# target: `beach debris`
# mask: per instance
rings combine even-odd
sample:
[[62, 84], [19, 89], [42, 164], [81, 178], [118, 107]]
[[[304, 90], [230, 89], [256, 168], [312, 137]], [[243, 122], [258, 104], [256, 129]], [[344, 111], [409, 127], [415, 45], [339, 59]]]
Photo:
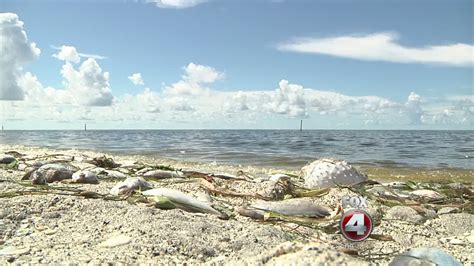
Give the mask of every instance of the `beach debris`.
[[99, 167], [106, 168], [115, 168], [120, 166], [120, 164], [115, 163], [113, 159], [111, 158], [107, 158], [104, 154], [103, 156], [97, 157], [92, 159], [89, 163], [93, 164]]
[[264, 220], [265, 214], [266, 212], [262, 210], [253, 209], [244, 207], [240, 207], [236, 208], [237, 213], [238, 213], [242, 216], [248, 217], [252, 219], [259, 220]]
[[280, 214], [291, 216], [297, 216], [315, 218], [322, 218], [330, 215], [330, 211], [326, 208], [315, 204], [314, 202], [309, 199], [305, 198], [300, 198], [296, 199], [291, 199], [280, 201], [274, 202], [262, 201], [258, 201], [250, 206], [253, 208], [259, 210], [279, 213]]
[[400, 181], [396, 181], [394, 182], [390, 182], [382, 183], [383, 186], [392, 188], [397, 189], [405, 189], [409, 188], [409, 187], [406, 182]]
[[423, 248], [417, 248], [411, 249], [402, 253], [398, 255], [390, 262], [389, 266], [419, 265], [432, 265], [455, 266], [459, 266], [463, 265], [453, 257], [447, 253], [442, 250], [434, 248]]
[[432, 190], [424, 189], [419, 189], [421, 190], [417, 190], [410, 192], [410, 194], [416, 197], [418, 197], [426, 200], [431, 201], [441, 200], [445, 198], [445, 196], [438, 192]]
[[132, 238], [126, 235], [122, 234], [115, 234], [103, 242], [98, 245], [100, 247], [111, 248], [128, 244], [131, 242]]
[[40, 185], [43, 184], [57, 182], [67, 179], [71, 179], [73, 174], [76, 169], [74, 167], [62, 164], [45, 164], [37, 169], [28, 173], [22, 178], [25, 179], [29, 178], [32, 182], [32, 184]]
[[15, 162], [16, 160], [14, 156], [6, 154], [0, 154], [0, 164], [9, 164]]
[[305, 181], [304, 184], [306, 188], [317, 188], [334, 187], [337, 185], [352, 185], [367, 181], [367, 176], [360, 173], [358, 171], [345, 161], [327, 158], [323, 158], [315, 161], [305, 166], [301, 169], [303, 177]]
[[125, 180], [116, 184], [112, 189], [111, 188], [110, 194], [115, 195], [119, 195], [131, 192], [137, 190], [142, 191], [153, 188], [152, 187], [152, 185], [141, 177], [136, 177], [134, 178], [130, 177]]
[[177, 207], [186, 211], [195, 212], [207, 213], [216, 215], [220, 216], [223, 214], [212, 207], [206, 202], [201, 201], [194, 197], [182, 192], [178, 190], [167, 188], [156, 188], [148, 190], [142, 192], [143, 195], [150, 197], [165, 197]]
[[291, 194], [293, 190], [293, 184], [291, 183], [291, 179], [288, 175], [282, 174], [275, 174], [270, 177], [270, 178], [269, 184], [267, 188], [263, 193], [263, 197], [264, 196], [273, 200], [280, 200], [284, 198], [286, 194]]
[[181, 178], [185, 177], [178, 172], [176, 171], [157, 170], [152, 170], [147, 172], [144, 172], [142, 176], [147, 178], [160, 179], [177, 178]]
[[127, 175], [121, 172], [113, 170], [108, 170], [106, 169], [102, 172], [105, 173], [107, 177], [112, 178], [127, 178]]
[[447, 206], [449, 207], [444, 207], [439, 209], [437, 212], [438, 215], [440, 215], [454, 213], [460, 212], [460, 209], [455, 207], [451, 207]]
[[79, 170], [72, 175], [72, 181], [75, 183], [79, 183], [98, 184], [99, 182], [99, 181], [96, 174], [90, 171], [86, 170]]
[[25, 155], [21, 153], [16, 151], [9, 151], [5, 152], [6, 155], [10, 155], [16, 157], [21, 157]]
[[26, 247], [25, 248], [12, 246], [6, 246], [0, 250], [0, 256], [19, 256], [24, 254], [28, 254], [30, 251], [30, 249]]
[[426, 218], [416, 210], [414, 208], [407, 206], [394, 206], [387, 211], [385, 218], [391, 219], [402, 220], [412, 223], [417, 224], [421, 224], [425, 222]]

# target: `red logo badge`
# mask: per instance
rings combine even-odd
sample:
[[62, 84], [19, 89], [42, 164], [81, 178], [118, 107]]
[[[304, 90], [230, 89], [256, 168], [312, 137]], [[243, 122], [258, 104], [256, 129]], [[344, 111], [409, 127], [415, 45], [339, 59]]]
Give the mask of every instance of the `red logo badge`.
[[362, 241], [369, 237], [373, 229], [373, 223], [372, 219], [369, 214], [364, 211], [360, 210], [350, 210], [343, 215], [340, 222], [340, 229], [344, 237], [349, 240], [354, 241]]

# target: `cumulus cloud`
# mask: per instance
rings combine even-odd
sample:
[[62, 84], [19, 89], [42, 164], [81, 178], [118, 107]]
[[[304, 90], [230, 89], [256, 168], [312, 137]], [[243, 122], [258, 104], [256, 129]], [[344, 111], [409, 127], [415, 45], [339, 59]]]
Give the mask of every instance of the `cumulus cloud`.
[[287, 115], [291, 117], [305, 117], [309, 114], [306, 109], [306, 102], [303, 87], [299, 85], [295, 84], [291, 84], [286, 80], [281, 80], [279, 83], [279, 88], [275, 92], [271, 94], [271, 101], [265, 105], [270, 111], [279, 114], [283, 114]]
[[91, 58], [100, 60], [104, 59], [108, 58], [107, 57], [95, 54], [93, 54], [81, 53], [77, 51], [76, 47], [67, 45], [63, 45], [59, 47], [57, 46], [51, 45], [50, 47], [53, 49], [60, 51], [54, 55], [53, 53], [53, 57], [63, 61], [69, 61], [75, 63], [79, 63], [82, 57], [83, 58]]
[[193, 7], [203, 3], [208, 2], [208, 0], [150, 0], [147, 2], [151, 2], [156, 3], [156, 6], [162, 8], [168, 8], [181, 9]]
[[473, 44], [456, 43], [444, 45], [433, 45], [421, 47], [408, 47], [397, 43], [398, 38], [397, 34], [384, 32], [365, 35], [357, 35], [341, 36], [326, 38], [300, 38], [277, 45], [278, 50], [304, 53], [323, 54], [333, 56], [349, 58], [370, 61], [384, 61], [402, 63], [414, 63], [433, 64], [457, 66], [472, 66], [474, 63], [474, 48]]
[[0, 100], [24, 100], [24, 92], [18, 84], [17, 80], [22, 74], [22, 66], [36, 59], [40, 54], [40, 49], [36, 47], [36, 44], [28, 41], [27, 35], [24, 29], [24, 23], [20, 21], [17, 15], [12, 13], [0, 13], [0, 85]]
[[66, 46], [64, 44], [61, 48], [61, 49], [57, 54], [53, 54], [53, 58], [54, 57], [60, 60], [67, 61], [75, 63], [79, 63], [81, 59], [75, 47], [71, 46]]
[[112, 104], [113, 100], [113, 96], [110, 88], [109, 79], [109, 72], [103, 72], [101, 68], [94, 58], [89, 58], [81, 64], [77, 70], [74, 67], [70, 62], [66, 61], [65, 65], [63, 65], [61, 72], [64, 78], [64, 83], [66, 90], [68, 90], [76, 101], [81, 105], [90, 106], [108, 106]]
[[209, 66], [202, 65], [190, 63], [182, 69], [186, 71], [181, 80], [173, 84], [165, 89], [165, 92], [170, 95], [179, 96], [187, 96], [209, 94], [209, 89], [205, 87], [205, 84], [213, 83], [224, 78], [225, 76], [224, 74]]
[[416, 92], [411, 92], [406, 103], [406, 109], [409, 117], [410, 123], [411, 124], [421, 124], [423, 119], [423, 111], [421, 107], [421, 96], [415, 93]]
[[138, 85], [144, 85], [144, 81], [142, 77], [141, 73], [135, 73], [130, 76], [128, 76], [128, 78], [133, 84]]

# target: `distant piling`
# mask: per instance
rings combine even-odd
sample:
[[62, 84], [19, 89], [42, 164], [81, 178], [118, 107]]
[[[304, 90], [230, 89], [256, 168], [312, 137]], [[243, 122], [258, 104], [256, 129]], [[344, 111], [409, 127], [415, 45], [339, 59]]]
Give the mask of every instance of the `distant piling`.
[[303, 129], [303, 120], [301, 120], [300, 123], [300, 131], [304, 130]]
[[4, 131], [4, 127], [2, 123], [1, 129], [2, 133]]
[[84, 131], [87, 131], [87, 124], [85, 122], [84, 127]]

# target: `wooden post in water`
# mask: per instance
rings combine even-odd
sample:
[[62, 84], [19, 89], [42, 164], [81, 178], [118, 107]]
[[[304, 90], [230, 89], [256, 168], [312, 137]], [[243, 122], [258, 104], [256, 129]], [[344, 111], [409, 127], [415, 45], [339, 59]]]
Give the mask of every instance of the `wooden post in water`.
[[84, 131], [87, 131], [87, 124], [85, 122], [84, 127]]
[[303, 125], [303, 120], [301, 120], [300, 123], [300, 131], [302, 131]]

